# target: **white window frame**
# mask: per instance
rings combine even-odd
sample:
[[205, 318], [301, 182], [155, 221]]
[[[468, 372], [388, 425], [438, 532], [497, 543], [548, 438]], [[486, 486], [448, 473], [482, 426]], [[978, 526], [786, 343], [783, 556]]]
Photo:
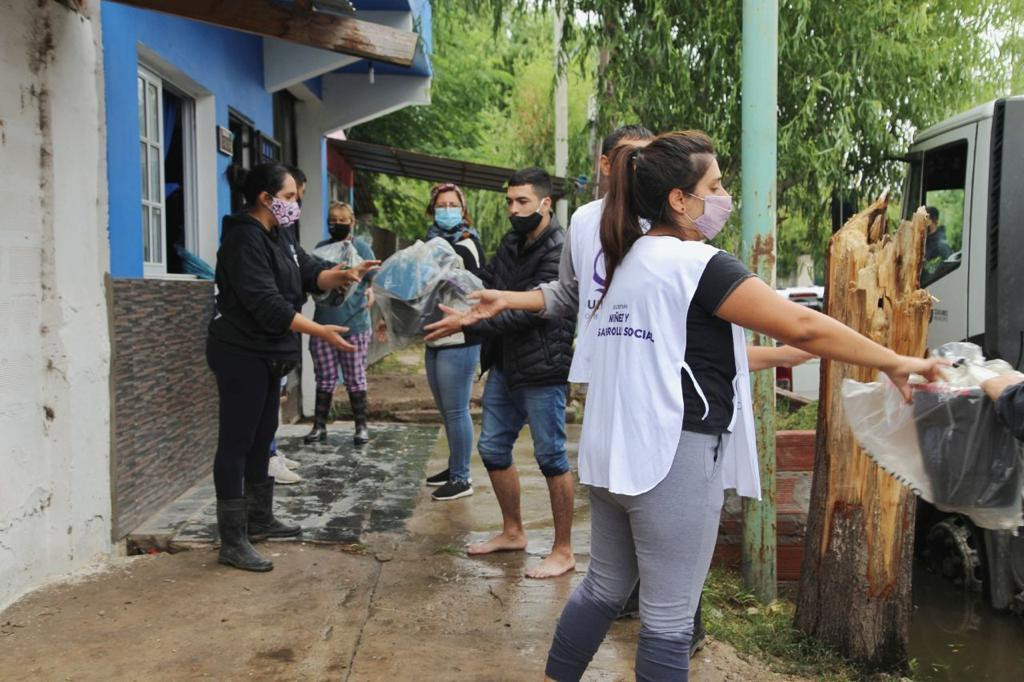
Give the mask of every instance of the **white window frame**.
[[[161, 78], [140, 64], [137, 74], [137, 86], [141, 84], [142, 94], [139, 104], [139, 115], [143, 123], [139, 132], [140, 146], [140, 169], [142, 173], [140, 192], [143, 222], [139, 227], [143, 232], [143, 268], [145, 276], [167, 275], [166, 210], [164, 191], [163, 106], [163, 82]], [[149, 130], [150, 114], [148, 107], [150, 87], [156, 89], [156, 134]], [[155, 188], [150, 186], [152, 178], [150, 155], [155, 152], [158, 156], [158, 179]], [[159, 211], [159, 225], [154, 226], [153, 220], [154, 211]], [[147, 240], [151, 244], [150, 253], [146, 253]], [[146, 151], [144, 159], [142, 153], [143, 147]], [[150, 258], [156, 250], [155, 258]]]
[[[213, 93], [192, 77], [140, 41], [137, 45], [138, 65], [162, 81], [164, 89], [169, 89], [186, 102], [182, 109], [184, 180], [186, 184], [185, 227], [186, 248], [213, 266], [219, 246], [220, 213], [217, 181], [219, 157], [217, 150], [217, 116], [216, 101]], [[155, 273], [151, 276], [169, 279], [195, 279], [191, 276], [167, 274]]]

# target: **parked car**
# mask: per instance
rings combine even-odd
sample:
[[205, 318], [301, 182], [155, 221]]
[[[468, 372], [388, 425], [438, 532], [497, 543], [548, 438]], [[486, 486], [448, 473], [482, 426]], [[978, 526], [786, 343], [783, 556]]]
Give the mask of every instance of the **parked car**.
[[[813, 400], [818, 400], [820, 377], [820, 360], [814, 359], [795, 368], [778, 367], [776, 371], [776, 382], [779, 387], [796, 393]], [[818, 311], [822, 311], [823, 307], [824, 286], [811, 286], [809, 287], [793, 287], [776, 290], [779, 295], [793, 302]]]

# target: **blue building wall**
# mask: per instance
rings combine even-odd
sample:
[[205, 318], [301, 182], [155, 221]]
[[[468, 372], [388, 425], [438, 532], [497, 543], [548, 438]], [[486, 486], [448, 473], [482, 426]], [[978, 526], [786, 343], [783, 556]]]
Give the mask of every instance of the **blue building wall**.
[[[188, 20], [104, 1], [101, 8], [103, 36], [109, 194], [109, 235], [111, 247], [111, 274], [116, 277], [142, 277], [143, 269], [140, 157], [137, 95], [138, 43], [143, 44], [215, 95], [217, 125], [228, 127], [229, 107], [251, 119], [257, 129], [273, 133], [272, 96], [264, 90], [262, 41], [259, 37]], [[218, 153], [218, 204], [222, 215], [230, 211], [230, 187], [223, 174], [230, 162], [230, 157]]]

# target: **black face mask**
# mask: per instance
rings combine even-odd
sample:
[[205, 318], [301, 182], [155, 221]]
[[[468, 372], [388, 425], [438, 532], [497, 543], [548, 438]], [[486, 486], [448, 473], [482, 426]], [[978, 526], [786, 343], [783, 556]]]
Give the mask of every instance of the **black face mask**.
[[347, 238], [350, 234], [353, 226], [349, 223], [329, 223], [328, 228], [329, 233], [334, 239], [343, 240]]
[[523, 236], [527, 235], [537, 228], [543, 220], [543, 216], [538, 211], [527, 216], [521, 216], [513, 215], [507, 216], [510, 222], [513, 230], [516, 234]]

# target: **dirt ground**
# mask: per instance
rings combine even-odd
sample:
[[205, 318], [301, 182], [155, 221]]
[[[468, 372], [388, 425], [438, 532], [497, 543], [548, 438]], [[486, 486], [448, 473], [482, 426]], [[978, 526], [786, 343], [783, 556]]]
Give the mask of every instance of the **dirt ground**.
[[[504, 574], [521, 566], [521, 559], [475, 562], [443, 554], [398, 553], [383, 555], [347, 553], [336, 548], [282, 542], [272, 553], [276, 569], [268, 574], [243, 573], [217, 566], [213, 549], [133, 558], [101, 574], [34, 593], [0, 616], [0, 676], [6, 680], [248, 679], [269, 680], [539, 680], [559, 607], [576, 580], [509, 585]], [[692, 679], [709, 681], [785, 679], [739, 657], [729, 646], [713, 641], [696, 657]], [[617, 623], [585, 680], [630, 680], [637, 622]]]
[[[553, 538], [545, 481], [533, 464], [528, 437], [516, 444], [522, 484], [524, 520], [531, 540], [526, 552], [469, 559], [463, 550], [466, 542], [484, 539], [500, 528], [500, 513], [480, 460], [473, 459], [474, 496], [446, 503], [431, 502], [428, 488], [415, 493], [411, 514], [398, 532], [369, 532], [354, 545], [277, 542], [258, 545], [275, 563], [275, 570], [261, 575], [218, 566], [213, 545], [198, 545], [187, 551], [117, 559], [107, 569], [35, 591], [0, 614], [0, 680], [254, 679], [259, 680], [540, 680], [559, 610], [587, 568], [589, 510], [584, 496], [577, 493], [574, 538], [578, 566], [575, 573], [542, 582], [524, 578], [524, 568], [544, 556]], [[693, 681], [800, 680], [772, 673], [760, 662], [747, 660], [725, 643], [711, 640], [691, 664]], [[638, 621], [617, 621], [587, 672], [586, 680], [631, 680]], [[431, 474], [446, 467], [447, 450], [442, 432], [425, 466]], [[389, 380], [396, 386], [422, 379], [416, 370], [397, 367]], [[386, 393], [379, 377], [370, 379], [379, 396]], [[414, 398], [426, 385], [398, 391]], [[302, 461], [303, 451], [287, 453]]]

